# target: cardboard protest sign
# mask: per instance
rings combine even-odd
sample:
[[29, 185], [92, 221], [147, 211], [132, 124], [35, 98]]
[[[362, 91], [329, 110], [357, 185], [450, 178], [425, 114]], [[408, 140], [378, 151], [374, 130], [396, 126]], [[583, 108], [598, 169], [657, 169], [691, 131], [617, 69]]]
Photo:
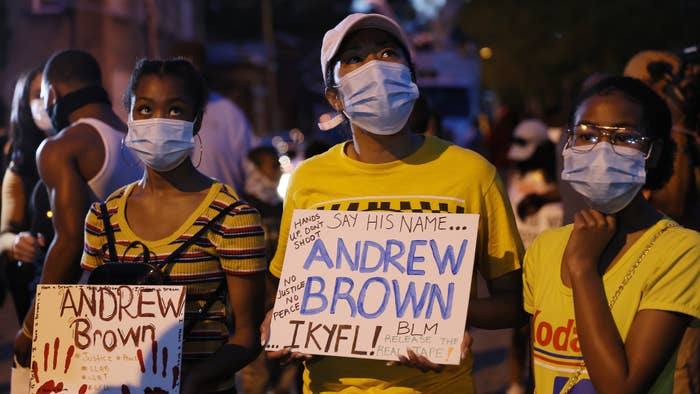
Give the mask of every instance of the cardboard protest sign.
[[179, 393], [180, 368], [185, 300], [185, 286], [47, 285], [40, 285], [37, 290], [31, 367], [32, 373], [30, 393], [55, 392], [64, 391], [83, 394], [96, 393], [136, 393], [150, 390], [155, 393]]
[[410, 348], [434, 362], [446, 364], [459, 364], [460, 347], [465, 327], [475, 252], [479, 215], [468, 214], [325, 211], [319, 210], [294, 210], [283, 268], [271, 321], [271, 337], [265, 349], [271, 351], [287, 348], [303, 353], [387, 360], [396, 360]]

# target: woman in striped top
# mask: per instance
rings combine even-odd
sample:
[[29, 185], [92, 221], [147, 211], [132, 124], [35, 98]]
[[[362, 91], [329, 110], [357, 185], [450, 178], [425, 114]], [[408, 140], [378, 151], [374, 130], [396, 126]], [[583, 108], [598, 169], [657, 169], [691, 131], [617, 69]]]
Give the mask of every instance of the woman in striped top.
[[[190, 159], [194, 138], [200, 127], [207, 93], [201, 76], [187, 60], [141, 60], [134, 69], [125, 96], [125, 106], [129, 113], [129, 131], [124, 142], [145, 165], [143, 178], [118, 190], [107, 199], [107, 209], [115, 240], [117, 257], [121, 260], [141, 260], [145, 252], [153, 263], [162, 261], [230, 204], [239, 201], [234, 189], [198, 172]], [[259, 351], [259, 328], [263, 307], [263, 274], [266, 269], [263, 232], [258, 212], [246, 203], [237, 206], [185, 251], [168, 269], [171, 283], [187, 286], [185, 328], [192, 319], [197, 321], [184, 339], [181, 393], [235, 392], [233, 384], [234, 373], [255, 357]], [[106, 231], [99, 204], [94, 204], [87, 215], [85, 229], [85, 247], [81, 264], [88, 271], [109, 260]], [[202, 320], [195, 317], [208, 299], [218, 295], [219, 299], [213, 303]], [[128, 247], [134, 241], [141, 241], [144, 247]], [[218, 291], [220, 285], [228, 291]]]

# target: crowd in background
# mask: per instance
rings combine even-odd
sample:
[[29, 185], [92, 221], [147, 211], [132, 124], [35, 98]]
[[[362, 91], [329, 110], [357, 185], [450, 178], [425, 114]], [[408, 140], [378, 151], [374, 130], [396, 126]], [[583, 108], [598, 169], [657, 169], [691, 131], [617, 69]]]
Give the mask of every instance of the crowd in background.
[[[220, 302], [211, 307], [220, 310], [229, 301], [237, 317], [235, 330], [222, 324], [216, 338], [201, 338], [184, 350], [190, 380], [182, 380], [187, 392], [194, 392], [206, 382], [216, 381], [209, 392], [235, 392], [233, 380], [220, 377], [227, 373], [200, 367], [203, 358], [241, 372], [237, 386], [244, 393], [283, 392], [300, 389], [300, 369], [293, 363], [283, 367], [258, 352], [259, 327], [253, 323], [263, 318], [264, 310], [247, 306], [243, 300], [261, 298], [264, 276], [284, 235], [283, 202], [285, 197], [279, 181], [303, 161], [332, 147], [321, 134], [294, 141], [285, 136], [284, 149], [265, 138], [263, 129], [254, 133], [245, 115], [236, 104], [207, 87], [200, 72], [207, 64], [202, 47], [191, 43], [174, 47], [170, 54], [187, 60], [146, 60], [136, 64], [125, 99], [128, 123], [116, 116], [102, 86], [99, 66], [88, 53], [71, 50], [56, 53], [43, 65], [32, 65], [17, 79], [3, 151], [2, 211], [0, 217], [0, 252], [3, 256], [1, 291], [11, 293], [21, 330], [16, 347], [30, 339], [32, 299], [37, 283], [77, 283], [84, 270], [89, 272], [107, 258], [150, 255], [163, 260], [175, 250], [176, 241], [161, 250], [156, 241], [196, 233], [199, 228], [178, 228], [195, 213], [214, 221], [218, 208], [238, 203], [224, 225], [212, 225], [225, 234], [197, 251], [217, 257], [211, 261], [201, 261], [195, 271], [175, 264], [171, 277], [195, 290], [188, 294], [188, 309], [197, 310], [212, 293]], [[567, 165], [562, 155], [581, 112], [594, 105], [584, 100], [574, 107], [541, 111], [499, 107], [482, 132], [482, 142], [470, 147], [492, 162], [504, 183], [503, 192], [526, 250], [542, 232], [575, 222], [574, 214], [591, 204], [560, 175]], [[620, 74], [639, 79], [659, 95], [670, 110], [672, 125], [666, 149], [675, 144], [675, 153], [660, 157], [674, 168], [662, 185], [639, 184], [647, 201], [666, 216], [689, 229], [700, 230], [700, 159], [697, 91], [700, 64], [685, 64], [676, 55], [648, 50], [634, 57]], [[431, 103], [420, 96], [403, 123], [412, 134], [402, 138], [408, 153], [422, 142], [420, 135], [450, 139]], [[525, 392], [532, 374], [528, 325], [515, 332], [512, 343], [512, 372], [510, 393]], [[686, 358], [689, 385], [700, 389], [698, 378], [700, 338], [696, 328], [687, 328], [680, 358]], [[179, 136], [157, 155], [150, 150], [149, 132]], [[610, 76], [594, 73], [579, 89], [585, 92]], [[232, 241], [225, 236], [226, 228], [248, 227]], [[325, 78], [341, 77], [343, 64], [329, 74], [326, 69], [331, 60], [322, 65]], [[180, 212], [156, 230], [149, 225], [168, 216], [163, 212]], [[349, 104], [327, 94], [330, 103], [348, 111]], [[106, 237], [110, 220], [117, 238], [114, 246]], [[227, 255], [228, 250], [245, 247], [251, 255]], [[18, 351], [16, 363], [27, 365], [27, 352]], [[194, 274], [211, 277], [210, 282], [188, 280]], [[422, 368], [421, 360], [407, 359], [403, 364]], [[206, 316], [191, 320], [195, 332]], [[358, 135], [349, 135], [357, 145], [365, 144]], [[131, 247], [140, 237], [144, 239], [138, 251]], [[347, 156], [363, 160], [359, 153], [349, 150]], [[373, 129], [350, 116], [350, 123]], [[220, 339], [230, 338], [226, 354]], [[228, 286], [230, 300], [218, 289]], [[106, 201], [106, 211], [100, 209], [99, 201]], [[402, 61], [410, 65], [408, 51]], [[647, 148], [645, 161], [654, 151]], [[414, 97], [419, 97], [419, 80]], [[599, 131], [598, 139], [609, 131]], [[620, 128], [627, 124], [607, 125]]]

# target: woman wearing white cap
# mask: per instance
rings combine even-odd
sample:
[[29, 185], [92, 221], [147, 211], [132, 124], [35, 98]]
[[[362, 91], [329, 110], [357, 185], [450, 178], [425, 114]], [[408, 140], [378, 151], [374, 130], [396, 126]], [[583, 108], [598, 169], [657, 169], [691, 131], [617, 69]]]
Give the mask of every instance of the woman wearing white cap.
[[[374, 209], [414, 212], [477, 213], [480, 217], [476, 264], [491, 288], [491, 298], [471, 299], [467, 324], [487, 328], [517, 327], [522, 321], [520, 264], [523, 249], [503, 187], [494, 167], [479, 155], [434, 137], [424, 137], [409, 130], [407, 121], [419, 91], [414, 81], [408, 43], [399, 26], [389, 18], [375, 14], [352, 14], [326, 33], [322, 43], [321, 62], [328, 101], [339, 113], [336, 117], [321, 124], [322, 129], [333, 127], [348, 119], [352, 133], [352, 140], [337, 145], [328, 151], [305, 162], [295, 171], [286, 196], [279, 246], [270, 267], [271, 274], [280, 278], [293, 209], [370, 210]], [[304, 392], [389, 392], [393, 393], [440, 392], [472, 392], [471, 359], [466, 348], [466, 335], [462, 363], [456, 367], [439, 365], [410, 351], [391, 367], [382, 361], [333, 357], [323, 357], [305, 363]]]

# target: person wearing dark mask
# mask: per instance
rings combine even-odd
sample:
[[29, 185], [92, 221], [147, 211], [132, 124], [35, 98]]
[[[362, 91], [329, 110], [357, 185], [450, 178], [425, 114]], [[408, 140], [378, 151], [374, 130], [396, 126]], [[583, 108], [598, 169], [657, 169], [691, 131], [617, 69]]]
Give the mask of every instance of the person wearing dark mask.
[[[350, 139], [302, 163], [292, 177], [285, 199], [278, 248], [270, 266], [271, 275], [279, 279], [284, 264], [299, 264], [299, 261], [284, 261], [294, 209], [377, 210], [411, 212], [474, 213], [480, 215], [475, 266], [491, 290], [489, 297], [478, 298], [475, 293], [469, 303], [467, 324], [490, 329], [520, 326], [523, 322], [520, 266], [523, 248], [503, 186], [494, 166], [476, 153], [435, 137], [421, 135], [411, 130], [408, 121], [418, 94], [408, 40], [395, 22], [379, 14], [351, 14], [324, 35], [321, 51], [321, 65], [328, 103], [339, 113], [319, 126], [326, 129], [348, 121], [352, 135]], [[465, 332], [460, 365], [442, 365], [409, 349], [388, 366], [385, 361], [336, 357], [322, 357], [305, 361], [304, 392], [470, 393], [474, 391], [471, 369], [470, 336]], [[304, 357], [287, 349], [270, 356], [295, 358]]]
[[642, 188], [655, 190], [663, 186], [672, 175], [675, 146], [671, 136], [671, 116], [668, 107], [656, 93], [637, 79], [614, 76], [605, 78], [583, 92], [575, 102], [569, 118], [569, 137], [563, 153], [564, 162], [562, 176], [583, 198], [590, 207], [575, 214], [573, 225], [544, 231], [527, 250], [523, 269], [524, 307], [531, 315], [533, 364], [535, 392], [574, 393], [671, 393], [676, 353], [684, 331], [692, 319], [700, 316], [700, 233], [682, 227], [656, 209], [643, 195]]
[[[92, 55], [78, 50], [65, 50], [53, 54], [44, 67], [41, 83], [41, 97], [49, 115], [52, 128], [57, 131], [56, 135], [46, 139], [39, 148], [36, 155], [38, 172], [48, 191], [55, 235], [47, 251], [40, 283], [45, 284], [62, 283], [69, 284], [78, 283], [82, 272], [79, 263], [82, 250], [84, 218], [91, 202], [102, 200], [119, 187], [138, 179], [142, 171], [128, 152], [120, 152], [120, 142], [125, 135], [126, 126], [113, 111], [107, 93], [102, 86], [100, 66]], [[34, 307], [25, 316], [22, 326], [15, 339], [15, 354], [20, 365], [26, 367], [30, 360]]]

